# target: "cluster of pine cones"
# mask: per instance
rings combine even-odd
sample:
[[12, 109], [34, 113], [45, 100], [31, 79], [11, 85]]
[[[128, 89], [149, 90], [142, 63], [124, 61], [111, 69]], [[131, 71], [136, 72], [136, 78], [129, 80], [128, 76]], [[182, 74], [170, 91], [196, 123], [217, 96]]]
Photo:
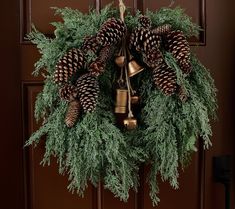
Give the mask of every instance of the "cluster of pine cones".
[[[99, 93], [99, 85], [97, 77], [103, 73], [107, 63], [117, 46], [126, 36], [127, 31], [125, 23], [119, 19], [110, 18], [103, 24], [97, 34], [93, 36], [85, 37], [82, 47], [80, 49], [76, 48], [70, 49], [58, 62], [54, 74], [54, 82], [60, 86], [59, 94], [62, 99], [68, 101], [69, 103], [67, 114], [65, 120], [66, 126], [71, 127], [75, 125], [81, 111], [88, 113], [94, 111], [96, 107]], [[184, 35], [181, 31], [172, 30], [171, 25], [163, 25], [156, 28], [152, 28], [151, 20], [145, 16], [141, 16], [139, 19], [140, 26], [131, 32], [129, 40], [129, 47], [130, 51], [134, 51], [143, 55], [143, 60], [152, 71], [154, 84], [166, 95], [171, 95], [178, 92], [180, 100], [185, 101], [187, 97], [185, 89], [177, 84], [176, 72], [167, 65], [160, 49], [164, 46], [164, 49], [170, 52], [177, 61], [180, 68], [185, 75], [189, 74], [191, 71], [190, 56], [190, 50], [189, 45]], [[87, 54], [91, 52], [94, 53], [98, 56], [93, 62], [89, 63], [86, 60]], [[86, 73], [80, 74], [85, 71]]]
[[185, 75], [188, 75], [191, 71], [190, 54], [190, 50], [189, 45], [182, 31], [176, 30], [172, 30], [171, 25], [167, 24], [154, 28], [151, 27], [151, 21], [148, 17], [144, 16], [140, 16], [139, 21], [140, 27], [133, 30], [130, 36], [129, 46], [130, 50], [134, 51], [143, 55], [143, 60], [150, 69], [152, 69], [153, 79], [156, 86], [166, 95], [171, 95], [175, 93], [179, 93], [179, 98], [183, 101], [185, 101], [187, 97], [186, 92], [183, 87], [178, 85], [177, 82], [176, 72], [168, 66], [164, 59], [163, 55], [160, 49], [162, 48], [167, 51], [171, 53], [176, 60], [180, 68]]
[[[76, 48], [70, 49], [57, 63], [55, 71], [53, 77], [55, 83], [60, 86], [59, 92], [60, 98], [69, 102], [69, 104], [65, 120], [66, 125], [69, 127], [73, 127], [77, 120], [81, 111], [83, 111], [86, 113], [93, 112], [96, 108], [99, 92], [99, 84], [97, 78], [100, 75], [104, 72], [106, 64], [111, 56], [112, 56], [115, 45], [119, 43], [126, 34], [126, 28], [125, 24], [120, 19], [110, 18], [104, 23], [96, 35], [94, 36], [85, 37], [82, 47], [80, 49]], [[97, 54], [97, 59], [90, 63], [87, 63], [86, 59], [86, 55], [91, 52]], [[85, 71], [87, 73], [80, 74]]]

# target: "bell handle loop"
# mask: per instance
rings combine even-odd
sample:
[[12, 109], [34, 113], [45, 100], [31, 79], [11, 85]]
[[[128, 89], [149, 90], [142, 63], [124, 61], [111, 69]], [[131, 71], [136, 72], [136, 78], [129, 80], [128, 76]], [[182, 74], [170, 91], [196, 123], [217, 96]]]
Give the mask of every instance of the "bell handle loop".
[[[125, 81], [122, 77], [121, 75], [117, 82], [119, 86], [119, 88], [124, 89], [126, 85], [125, 86]], [[122, 73], [123, 75], [123, 71], [122, 69]]]

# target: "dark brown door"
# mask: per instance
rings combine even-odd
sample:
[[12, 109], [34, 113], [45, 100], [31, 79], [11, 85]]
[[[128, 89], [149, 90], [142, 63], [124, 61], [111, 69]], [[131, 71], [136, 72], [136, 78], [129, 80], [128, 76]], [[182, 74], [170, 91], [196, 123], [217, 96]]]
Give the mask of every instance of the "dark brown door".
[[[1, 4], [1, 44], [1, 97], [2, 135], [0, 156], [1, 162], [1, 197], [0, 208], [5, 209], [125, 209], [153, 209], [148, 194], [148, 189], [143, 180], [145, 175], [146, 169], [141, 170], [141, 183], [138, 194], [131, 193], [128, 203], [123, 203], [113, 197], [111, 193], [101, 187], [97, 189], [90, 186], [83, 199], [68, 192], [66, 188], [68, 183], [66, 176], [60, 176], [57, 171], [57, 166], [53, 158], [51, 167], [43, 167], [39, 165], [44, 153], [43, 143], [36, 149], [27, 148], [23, 152], [23, 143], [38, 126], [34, 120], [33, 113], [35, 97], [42, 88], [42, 78], [32, 77], [33, 66], [39, 57], [36, 47], [24, 39], [25, 35], [30, 31], [30, 26], [33, 22], [37, 28], [46, 34], [52, 34], [53, 28], [49, 23], [59, 19], [53, 15], [52, 6], [61, 7], [65, 6], [75, 8], [87, 13], [90, 5], [98, 9], [112, 1], [108, 0], [91, 0], [87, 1], [75, 0], [19, 0], [12, 2], [5, 0]], [[235, 55], [235, 28], [233, 22], [235, 18], [233, 3], [223, 1], [203, 0], [176, 0], [175, 4], [184, 7], [186, 11], [204, 30], [200, 35], [200, 39], [191, 45], [200, 45], [195, 50], [202, 61], [211, 71], [219, 90], [218, 97], [220, 109], [218, 113], [219, 121], [214, 124], [213, 147], [205, 154], [200, 146], [198, 151], [193, 157], [192, 163], [180, 176], [180, 189], [175, 191], [166, 183], [160, 183], [160, 205], [156, 208], [163, 209], [224, 209], [224, 189], [222, 185], [213, 182], [212, 175], [212, 156], [226, 154], [234, 154], [234, 116], [235, 97], [234, 93], [235, 63], [234, 59]], [[154, 10], [162, 6], [168, 6], [171, 1], [161, 0], [125, 0], [126, 6], [144, 11], [147, 9]], [[234, 185], [231, 196], [232, 200], [231, 205], [234, 209]]]

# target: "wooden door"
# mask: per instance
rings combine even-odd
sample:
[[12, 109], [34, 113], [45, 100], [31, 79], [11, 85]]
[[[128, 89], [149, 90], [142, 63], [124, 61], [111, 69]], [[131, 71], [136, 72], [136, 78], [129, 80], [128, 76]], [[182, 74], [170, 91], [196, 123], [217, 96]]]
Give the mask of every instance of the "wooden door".
[[[35, 46], [24, 39], [25, 35], [29, 32], [32, 22], [41, 31], [49, 35], [53, 32], [53, 28], [49, 23], [59, 19], [52, 14], [51, 6], [76, 8], [86, 13], [91, 5], [98, 9], [111, 2], [110, 0], [59, 0], [20, 0], [14, 2], [4, 1], [1, 14], [2, 28], [4, 32], [1, 42], [3, 46], [2, 51], [2, 68], [1, 91], [4, 102], [1, 103], [4, 127], [2, 131], [2, 142], [0, 159], [2, 160], [3, 177], [1, 177], [3, 198], [0, 208], [7, 209], [123, 209], [153, 209], [148, 194], [148, 188], [144, 181], [146, 169], [141, 170], [141, 183], [138, 194], [131, 192], [128, 203], [122, 203], [109, 192], [101, 187], [97, 189], [90, 185], [83, 199], [67, 191], [67, 176], [60, 176], [54, 158], [50, 167], [43, 167], [39, 165], [44, 153], [43, 143], [36, 149], [28, 148], [23, 150], [23, 145], [32, 132], [38, 128], [33, 116], [35, 97], [42, 88], [42, 78], [36, 78], [31, 75], [39, 55]], [[219, 90], [218, 96], [220, 109], [218, 113], [219, 121], [214, 124], [213, 148], [205, 154], [199, 145], [199, 150], [193, 157], [192, 163], [185, 171], [180, 173], [180, 189], [175, 191], [166, 183], [160, 183], [160, 194], [161, 202], [157, 208], [162, 209], [222, 209], [224, 202], [222, 185], [214, 183], [212, 177], [212, 156], [217, 155], [234, 153], [233, 131], [235, 96], [233, 91], [235, 78], [234, 61], [235, 29], [229, 20], [233, 20], [235, 16], [232, 9], [234, 5], [222, 1], [202, 0], [176, 0], [175, 5], [179, 5], [185, 8], [187, 13], [192, 16], [194, 21], [200, 25], [204, 31], [200, 32], [200, 39], [190, 45], [199, 45], [196, 50], [198, 55], [204, 64], [210, 69]], [[126, 5], [134, 10], [139, 9], [143, 11], [147, 9], [154, 10], [162, 6], [167, 6], [171, 1], [161, 0], [125, 0]], [[232, 187], [232, 197], [234, 197], [234, 187]], [[233, 200], [231, 204], [235, 205]]]

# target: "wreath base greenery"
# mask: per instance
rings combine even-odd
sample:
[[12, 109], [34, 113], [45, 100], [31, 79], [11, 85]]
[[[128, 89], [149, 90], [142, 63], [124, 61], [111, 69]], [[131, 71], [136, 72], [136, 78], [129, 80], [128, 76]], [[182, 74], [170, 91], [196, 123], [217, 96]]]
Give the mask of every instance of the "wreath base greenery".
[[[46, 135], [45, 155], [42, 161], [43, 165], [50, 165], [50, 156], [56, 156], [60, 174], [68, 174], [70, 182], [68, 189], [82, 195], [90, 182], [97, 187], [99, 181], [103, 181], [104, 187], [112, 191], [114, 195], [122, 200], [127, 201], [130, 189], [138, 190], [138, 171], [140, 163], [147, 162], [151, 164], [151, 169], [147, 179], [150, 189], [150, 196], [155, 206], [159, 201], [158, 195], [159, 190], [156, 176], [160, 174], [163, 181], [169, 181], [173, 188], [178, 188], [178, 167], [187, 165], [191, 157], [191, 153], [196, 151], [195, 142], [199, 137], [203, 139], [206, 148], [211, 144], [209, 137], [212, 135], [209, 119], [214, 116], [217, 107], [216, 96], [216, 91], [213, 80], [208, 71], [198, 60], [194, 54], [191, 58], [192, 72], [187, 79], [183, 75], [171, 53], [164, 52], [164, 57], [168, 65], [176, 71], [178, 83], [183, 84], [190, 96], [189, 100], [183, 104], [176, 96], [168, 97], [152, 86], [150, 73], [146, 71], [137, 76], [136, 81], [140, 89], [140, 95], [142, 99], [141, 105], [142, 109], [138, 116], [141, 120], [139, 127], [133, 131], [120, 130], [115, 124], [115, 116], [113, 110], [113, 94], [112, 90], [115, 78], [115, 68], [113, 62], [108, 62], [106, 71], [99, 79], [101, 92], [96, 110], [81, 117], [75, 126], [69, 129], [64, 122], [64, 117], [69, 103], [59, 100], [58, 87], [53, 81], [52, 77], [57, 61], [68, 49], [81, 47], [84, 36], [94, 35], [108, 18], [118, 16], [118, 11], [109, 6], [98, 12], [91, 10], [89, 14], [84, 14], [77, 10], [73, 10], [68, 8], [56, 9], [56, 13], [62, 16], [64, 22], [51, 23], [55, 26], [55, 37], [50, 39], [35, 29], [27, 36], [38, 48], [41, 54], [41, 58], [35, 65], [34, 75], [38, 75], [46, 69], [46, 77], [43, 90], [37, 97], [35, 108], [35, 119], [47, 118], [46, 122], [28, 140], [27, 145], [37, 145], [43, 135]], [[199, 29], [180, 8], [171, 9], [163, 8], [155, 12], [147, 11], [146, 15], [150, 17], [155, 26], [166, 24], [171, 24], [174, 29], [182, 30], [187, 37], [198, 35]], [[129, 31], [138, 26], [138, 18], [141, 12], [137, 12], [135, 16], [128, 13], [124, 19]], [[88, 60], [94, 59], [95, 55], [90, 53]]]

